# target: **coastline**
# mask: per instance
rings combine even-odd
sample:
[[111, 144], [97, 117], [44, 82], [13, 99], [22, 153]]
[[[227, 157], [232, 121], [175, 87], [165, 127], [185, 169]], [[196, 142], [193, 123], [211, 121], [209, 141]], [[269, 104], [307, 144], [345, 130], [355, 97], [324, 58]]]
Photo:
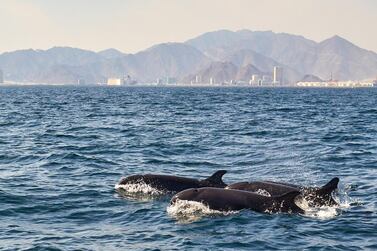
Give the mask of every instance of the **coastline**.
[[65, 86], [86, 87], [105, 87], [114, 88], [145, 87], [168, 88], [175, 88], [179, 87], [190, 88], [288, 88], [311, 89], [363, 89], [376, 88], [377, 85], [358, 85], [350, 86], [316, 85], [309, 86], [293, 84], [289, 85], [240, 85], [208, 84], [186, 84], [182, 83], [172, 84], [162, 84], [148, 83], [144, 83], [129, 85], [117, 85], [95, 84], [89, 84], [81, 85], [69, 83], [46, 83], [24, 82], [6, 81], [0, 84], [0, 87], [9, 87], [16, 86], [20, 87], [25, 86], [52, 86], [61, 87]]

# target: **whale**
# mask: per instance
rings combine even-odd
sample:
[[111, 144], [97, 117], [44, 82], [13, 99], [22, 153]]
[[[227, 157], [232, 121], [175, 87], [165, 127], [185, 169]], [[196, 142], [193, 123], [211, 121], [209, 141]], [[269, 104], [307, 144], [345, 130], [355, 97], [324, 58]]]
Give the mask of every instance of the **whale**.
[[339, 182], [339, 178], [335, 177], [322, 187], [308, 187], [286, 183], [269, 181], [240, 182], [228, 185], [225, 189], [232, 189], [248, 191], [253, 192], [257, 192], [263, 190], [267, 192], [272, 196], [277, 196], [294, 191], [298, 191], [302, 193], [303, 198], [308, 202], [308, 206], [312, 207], [331, 206], [337, 206], [338, 204], [332, 196], [333, 191], [336, 190]]
[[301, 191], [292, 191], [280, 196], [264, 196], [257, 193], [246, 191], [231, 189], [207, 187], [203, 188], [193, 188], [182, 191], [173, 196], [170, 203], [173, 205], [179, 200], [186, 201], [193, 201], [202, 203], [211, 209], [221, 211], [237, 211], [245, 209], [249, 209], [253, 211], [264, 213], [294, 213], [303, 214], [306, 212], [295, 204], [296, 197], [301, 195]]
[[131, 175], [133, 176], [124, 177], [119, 181], [118, 185], [137, 184], [145, 184], [160, 191], [168, 193], [169, 192], [177, 192], [185, 190], [191, 188], [210, 187], [214, 187], [223, 188], [227, 186], [222, 179], [223, 175], [228, 171], [224, 170], [218, 170], [209, 177], [205, 179], [201, 180], [191, 178], [169, 175], [153, 174]]

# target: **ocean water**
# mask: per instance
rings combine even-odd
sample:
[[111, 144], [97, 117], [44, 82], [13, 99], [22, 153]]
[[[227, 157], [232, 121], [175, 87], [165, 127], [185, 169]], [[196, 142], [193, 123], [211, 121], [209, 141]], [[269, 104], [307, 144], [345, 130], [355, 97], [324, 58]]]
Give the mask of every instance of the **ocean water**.
[[[95, 87], [56, 87], [33, 86], [29, 87], [0, 87], [0, 250], [260, 250], [264, 249], [301, 250], [377, 250], [377, 187], [377, 89], [213, 88]], [[131, 196], [118, 192], [113, 188], [122, 176], [140, 173], [163, 173], [203, 179], [218, 169], [229, 170], [223, 179], [227, 183], [256, 180], [272, 180], [319, 186], [338, 176], [341, 180], [336, 198], [342, 206], [335, 208], [326, 208], [307, 215], [263, 214], [245, 210], [240, 212], [212, 213], [198, 205], [183, 205], [179, 209], [169, 206], [170, 196], [149, 197]]]

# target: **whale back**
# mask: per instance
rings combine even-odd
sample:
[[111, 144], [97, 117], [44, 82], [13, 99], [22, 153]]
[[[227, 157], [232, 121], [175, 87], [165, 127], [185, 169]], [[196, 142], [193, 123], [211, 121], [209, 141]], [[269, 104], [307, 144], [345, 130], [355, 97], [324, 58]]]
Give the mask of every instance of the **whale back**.
[[303, 214], [306, 212], [305, 211], [296, 205], [295, 200], [297, 196], [301, 195], [301, 191], [291, 191], [281, 196], [275, 197], [274, 198], [274, 205], [272, 209], [272, 212], [281, 212], [296, 213]]
[[264, 191], [268, 192], [272, 196], [280, 196], [289, 192], [296, 191], [300, 191], [309, 204], [309, 206], [317, 207], [324, 206], [334, 206], [339, 205], [332, 196], [332, 191], [336, 190], [339, 182], [339, 178], [334, 178], [325, 185], [321, 187], [306, 187], [287, 183], [270, 181], [241, 182], [232, 184], [226, 187], [228, 189], [234, 189], [260, 193]]
[[258, 212], [265, 213], [263, 212], [272, 213], [284, 212], [291, 213], [304, 213], [304, 211], [295, 204], [295, 200], [296, 196], [300, 195], [300, 191], [294, 191], [280, 196], [270, 197], [247, 191], [208, 187], [203, 188], [191, 189], [182, 191], [173, 196], [170, 203], [173, 204], [178, 200], [196, 201], [207, 205], [210, 209], [224, 211], [236, 211], [244, 209], [249, 209]]
[[186, 189], [204, 187], [217, 187], [222, 188], [227, 185], [222, 181], [222, 177], [227, 171], [223, 170], [219, 170], [206, 179], [202, 180], [184, 177], [169, 175], [150, 174], [138, 175], [134, 175], [123, 178], [120, 180], [119, 185], [136, 184], [145, 184], [164, 192], [177, 192], [182, 191]]
[[292, 187], [286, 185], [268, 182], [262, 182], [256, 181], [254, 182], [241, 182], [232, 184], [226, 187], [228, 189], [232, 189], [241, 190], [260, 193], [264, 191], [268, 193], [271, 196], [278, 196], [293, 191], [299, 191], [299, 189]]

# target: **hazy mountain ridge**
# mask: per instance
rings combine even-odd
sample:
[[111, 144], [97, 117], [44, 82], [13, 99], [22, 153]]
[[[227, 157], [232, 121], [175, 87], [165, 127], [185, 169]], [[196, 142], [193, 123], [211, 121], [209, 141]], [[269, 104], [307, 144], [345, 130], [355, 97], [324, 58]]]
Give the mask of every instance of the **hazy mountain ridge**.
[[183, 79], [183, 82], [190, 83], [196, 80], [196, 76], [200, 76], [200, 83], [210, 83], [211, 79], [216, 82], [218, 83], [227, 82], [233, 79], [234, 79], [238, 72], [238, 67], [233, 64], [234, 63], [228, 62], [221, 62], [217, 61], [211, 63], [207, 66], [195, 73], [188, 76]]
[[[30, 49], [4, 53], [0, 57], [0, 68], [5, 72], [5, 78], [15, 81], [36, 82], [42, 81], [48, 83], [59, 83], [62, 75], [58, 73], [55, 79], [54, 76], [48, 76], [48, 72], [55, 73], [54, 68], [59, 73], [69, 67], [86, 65], [103, 60], [97, 53], [90, 51], [75, 48], [65, 47], [54, 47], [47, 50], [34, 50]], [[67, 70], [67, 76], [64, 76], [63, 79], [69, 79], [68, 75], [78, 75], [78, 73], [73, 72], [69, 74]]]
[[[242, 50], [246, 50], [253, 51], [278, 62], [278, 63], [289, 67], [301, 75], [309, 74], [313, 74], [323, 79], [329, 79], [332, 73], [333, 77], [342, 80], [357, 80], [376, 77], [377, 73], [377, 53], [363, 49], [338, 36], [333, 37], [318, 43], [300, 36], [283, 33], [274, 33], [270, 31], [255, 31], [243, 30], [234, 32], [222, 30], [215, 32], [211, 32], [203, 34], [186, 42], [202, 51], [206, 55], [212, 58], [218, 59], [222, 59], [228, 51], [234, 52]], [[209, 46], [210, 42], [217, 40], [212, 47]]]
[[105, 58], [111, 59], [112, 58], [124, 57], [122, 56], [128, 55], [116, 49], [111, 48], [109, 49], [103, 50], [96, 53]]
[[[237, 66], [242, 67], [248, 65], [252, 65], [257, 67], [264, 74], [262, 75], [267, 75], [271, 76], [274, 66], [278, 66], [284, 68], [284, 78], [287, 83], [291, 82], [295, 82], [300, 79], [302, 75], [295, 70], [272, 59], [263, 55], [247, 49], [242, 49], [240, 50], [228, 55], [226, 55], [221, 59], [231, 62]], [[259, 73], [254, 73], [257, 74]]]
[[210, 63], [209, 59], [197, 49], [188, 45], [181, 43], [164, 43], [152, 47], [144, 51], [135, 54], [135, 57], [140, 67], [138, 69], [137, 75], [148, 75], [149, 80], [154, 80], [157, 78], [167, 76], [181, 78], [190, 73], [193, 72]]
[[46, 50], [22, 50], [0, 54], [0, 67], [3, 71], [6, 80], [25, 82], [58, 83], [76, 83], [78, 79], [83, 79], [88, 83], [102, 82], [111, 77], [120, 77], [128, 75], [140, 82], [154, 82], [157, 78], [174, 77], [183, 82], [191, 82], [197, 74], [205, 81], [210, 78], [220, 81], [240, 80], [245, 81], [251, 78], [251, 74], [272, 75], [273, 66], [283, 67], [285, 81], [289, 84], [302, 79], [306, 75], [314, 75], [322, 79], [329, 79], [332, 75], [334, 79], [345, 80], [359, 80], [377, 77], [377, 53], [365, 50], [338, 36], [327, 39], [319, 43], [300, 36], [268, 31], [257, 31], [243, 30], [237, 31], [221, 30], [206, 33], [182, 43], [165, 43], [156, 45], [134, 54], [127, 54], [115, 49], [109, 49], [97, 52], [68, 47], [56, 47]]

